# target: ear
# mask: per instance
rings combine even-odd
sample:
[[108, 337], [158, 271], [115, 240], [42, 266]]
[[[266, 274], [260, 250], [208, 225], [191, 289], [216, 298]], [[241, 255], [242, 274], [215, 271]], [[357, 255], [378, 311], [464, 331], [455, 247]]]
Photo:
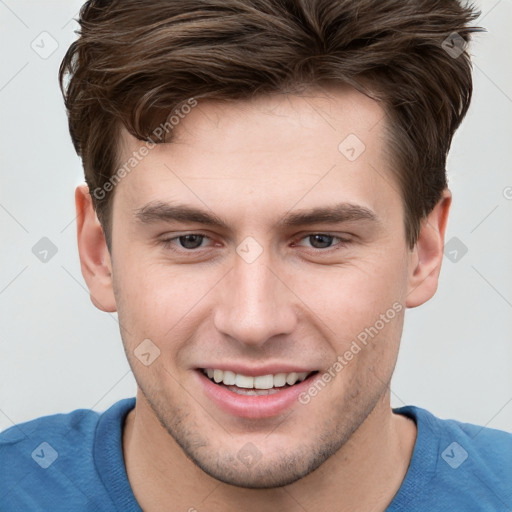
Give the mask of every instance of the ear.
[[406, 307], [413, 308], [423, 304], [433, 297], [436, 291], [443, 258], [444, 240], [447, 221], [452, 199], [451, 191], [446, 188], [443, 192], [443, 196], [426, 219], [422, 220], [418, 241], [410, 254], [409, 263], [408, 286], [406, 301]]
[[106, 312], [115, 312], [117, 308], [113, 291], [112, 268], [111, 260], [105, 239], [104, 232], [95, 212], [87, 185], [79, 185], [75, 192], [75, 200], [77, 219], [77, 233], [79, 254], [82, 274], [88, 286], [92, 303], [99, 309]]

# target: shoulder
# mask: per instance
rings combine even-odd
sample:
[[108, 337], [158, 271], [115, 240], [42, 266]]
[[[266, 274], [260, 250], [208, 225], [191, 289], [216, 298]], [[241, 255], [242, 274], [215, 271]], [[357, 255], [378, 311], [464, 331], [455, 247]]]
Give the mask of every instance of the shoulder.
[[[56, 414], [42, 417], [16, 425], [0, 433], [0, 510], [49, 510], [48, 505], [53, 510], [65, 510], [66, 506], [81, 507], [80, 510], [96, 510], [94, 492], [101, 495], [102, 483], [96, 467], [94, 450], [97, 436], [98, 426], [103, 421], [119, 424], [122, 412], [134, 405], [134, 399], [126, 399], [118, 402], [103, 413], [88, 409], [80, 409], [64, 414]], [[64, 508], [60, 508], [55, 499], [58, 495]]]
[[[39, 467], [45, 469], [49, 467], [61, 457], [61, 461], [73, 461], [75, 455], [79, 452], [83, 455], [92, 452], [94, 433], [100, 414], [92, 410], [80, 409], [69, 413], [45, 416], [16, 425], [0, 433], [0, 467], [8, 466], [15, 469], [19, 467]], [[12, 479], [14, 471], [9, 471], [8, 479]]]
[[[414, 418], [418, 429], [417, 439], [409, 469], [396, 501], [389, 510], [410, 510], [411, 505], [418, 506], [417, 510], [429, 510], [442, 508], [472, 511], [483, 510], [493, 511], [512, 510], [512, 433], [451, 419], [441, 419], [425, 409], [413, 406], [405, 406], [393, 411]], [[399, 503], [408, 506], [404, 508], [396, 507]]]
[[44, 416], [13, 426], [1, 432], [0, 433], [0, 450], [5, 451], [38, 435], [49, 435], [53, 437], [68, 433], [83, 435], [87, 435], [95, 425], [99, 417], [100, 413], [89, 409], [79, 409], [69, 413]]
[[[512, 433], [483, 426], [467, 423], [452, 419], [441, 419], [425, 409], [413, 407], [416, 411], [416, 415], [429, 426], [429, 431], [440, 439], [441, 458], [452, 468], [463, 465], [467, 460], [476, 467], [484, 468], [497, 476], [503, 472], [512, 472]], [[512, 488], [512, 478], [509, 482]]]

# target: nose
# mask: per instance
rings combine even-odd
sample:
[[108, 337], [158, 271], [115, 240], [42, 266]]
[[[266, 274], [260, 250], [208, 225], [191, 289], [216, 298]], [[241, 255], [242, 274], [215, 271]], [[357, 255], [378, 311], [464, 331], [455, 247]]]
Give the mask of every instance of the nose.
[[290, 334], [296, 326], [297, 317], [293, 302], [294, 295], [290, 290], [287, 276], [279, 273], [266, 256], [265, 252], [255, 261], [250, 264], [236, 254], [233, 269], [222, 282], [218, 294], [215, 308], [214, 321], [215, 326], [218, 331], [246, 346], [259, 347], [276, 336]]

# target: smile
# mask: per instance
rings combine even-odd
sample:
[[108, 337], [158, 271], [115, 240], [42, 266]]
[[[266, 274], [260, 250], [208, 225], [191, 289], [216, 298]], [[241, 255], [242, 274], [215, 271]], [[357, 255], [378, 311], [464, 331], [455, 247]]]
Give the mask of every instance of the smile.
[[260, 371], [260, 375], [249, 375], [225, 369], [205, 368], [198, 368], [195, 373], [199, 378], [199, 383], [211, 403], [231, 416], [255, 419], [277, 416], [285, 412], [298, 403], [298, 396], [308, 388], [320, 375], [319, 371], [283, 372], [276, 368], [277, 373], [271, 373], [267, 371]]
[[217, 384], [225, 386], [231, 391], [243, 395], [256, 395], [261, 396], [279, 392], [281, 388], [287, 388], [305, 380], [310, 375], [315, 372], [298, 372], [270, 374], [258, 376], [249, 376], [227, 370], [213, 369], [209, 368], [203, 370], [203, 373], [211, 380]]

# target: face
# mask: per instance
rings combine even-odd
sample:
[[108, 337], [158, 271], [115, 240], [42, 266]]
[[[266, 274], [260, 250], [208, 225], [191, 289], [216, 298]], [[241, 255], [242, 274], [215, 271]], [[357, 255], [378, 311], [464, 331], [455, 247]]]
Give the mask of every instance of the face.
[[[402, 201], [385, 155], [384, 112], [376, 102], [350, 89], [298, 96], [279, 95], [225, 105], [202, 101], [177, 125], [173, 143], [155, 146], [117, 186], [113, 200], [112, 255], [114, 293], [126, 352], [136, 380], [154, 416], [187, 454], [207, 474], [232, 485], [257, 488], [287, 485], [310, 473], [340, 449], [372, 412], [376, 415], [386, 393], [397, 356], [405, 306], [409, 252], [405, 240]], [[144, 145], [123, 132], [121, 164]]]

